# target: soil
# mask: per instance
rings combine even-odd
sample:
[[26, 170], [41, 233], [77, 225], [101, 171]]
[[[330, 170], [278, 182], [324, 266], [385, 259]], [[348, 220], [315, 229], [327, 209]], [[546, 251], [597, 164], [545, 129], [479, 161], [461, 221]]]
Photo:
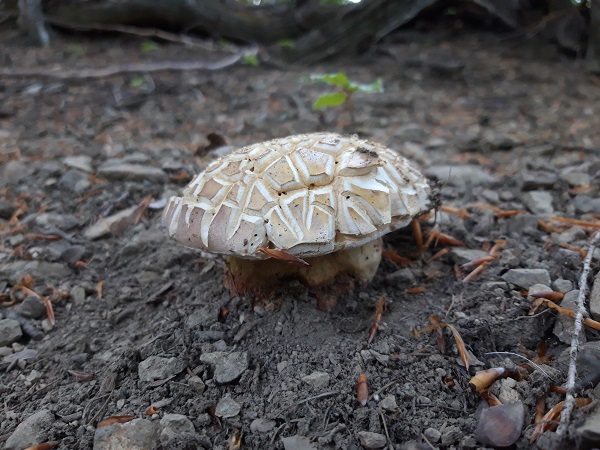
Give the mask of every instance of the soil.
[[[165, 414], [182, 414], [194, 425], [185, 432], [160, 432], [148, 447], [123, 444], [110, 448], [236, 448], [236, 435], [243, 449], [345, 449], [376, 448], [366, 431], [386, 436], [388, 448], [485, 448], [475, 427], [485, 402], [468, 384], [478, 370], [493, 367], [521, 368], [527, 374], [515, 383], [497, 380], [490, 389], [502, 400], [511, 396], [525, 405], [525, 425], [513, 448], [529, 448], [536, 405], [545, 396], [547, 410], [565, 398], [548, 387], [566, 382], [563, 352], [568, 348], [572, 323], [542, 306], [531, 316], [530, 281], [519, 286], [502, 278], [512, 269], [546, 269], [553, 291], [576, 290], [583, 265], [582, 252], [594, 229], [552, 220], [558, 216], [600, 223], [600, 82], [581, 68], [578, 61], [559, 54], [552, 44], [523, 38], [509, 39], [475, 30], [452, 33], [411, 31], [396, 36], [369, 55], [308, 68], [235, 65], [219, 71], [190, 71], [124, 75], [83, 80], [36, 77], [0, 77], [0, 289], [3, 317], [20, 321], [23, 336], [1, 348], [0, 444], [5, 443], [24, 419], [46, 409], [53, 419], [35, 438], [40, 441], [60, 441], [59, 449], [109, 448], [98, 438], [98, 422], [110, 416], [131, 415], [146, 421], [153, 434]], [[384, 243], [388, 253], [372, 283], [345, 296], [329, 313], [315, 309], [316, 301], [298, 284], [285, 285], [281, 297], [267, 303], [229, 295], [223, 285], [223, 259], [179, 246], [169, 240], [159, 220], [164, 199], [176, 193], [215, 157], [231, 148], [209, 146], [208, 134], [214, 133], [236, 147], [276, 137], [320, 130], [355, 133], [402, 151], [430, 176], [437, 175], [440, 202], [468, 214], [439, 212], [434, 222], [440, 231], [487, 255], [492, 245], [507, 240], [499, 255], [470, 280], [462, 281], [470, 270], [458, 266], [471, 258], [454, 249], [432, 258], [448, 246], [446, 238], [435, 239], [420, 255], [410, 229], [388, 234]], [[120, 62], [219, 58], [218, 54], [161, 42], [149, 45], [134, 37], [55, 36], [51, 49], [31, 48], [12, 24], [0, 27], [0, 59], [5, 66], [46, 70], [57, 64], [69, 69], [99, 67]], [[382, 79], [384, 94], [356, 93], [353, 97], [354, 123], [345, 108], [313, 112], [311, 104], [330, 88], [307, 81], [309, 74], [341, 71], [362, 84]], [[412, 333], [430, 325], [430, 315], [452, 325], [476, 360], [467, 371], [462, 363], [451, 330], [443, 328], [444, 350], [434, 332]], [[54, 327], [45, 315], [24, 312], [22, 284], [53, 302]], [[135, 208], [103, 234], [94, 235], [91, 226], [129, 208]], [[140, 377], [143, 368], [157, 362], [152, 357], [170, 358], [161, 375]], [[366, 342], [382, 295], [388, 303], [371, 344]], [[576, 410], [569, 430], [580, 445], [578, 426], [590, 413], [589, 407]], [[370, 394], [365, 407], [357, 400], [357, 381], [365, 373]], [[544, 449], [564, 445], [550, 431], [537, 441]], [[511, 352], [539, 361], [538, 369], [517, 356], [489, 352]], [[585, 330], [588, 345], [598, 341], [597, 331]], [[412, 259], [408, 267], [393, 261], [396, 254]], [[126, 163], [138, 165], [137, 171], [110, 169]], [[433, 219], [423, 220], [424, 233], [433, 229]], [[29, 357], [11, 355], [33, 349]], [[597, 253], [591, 271], [598, 272]]]

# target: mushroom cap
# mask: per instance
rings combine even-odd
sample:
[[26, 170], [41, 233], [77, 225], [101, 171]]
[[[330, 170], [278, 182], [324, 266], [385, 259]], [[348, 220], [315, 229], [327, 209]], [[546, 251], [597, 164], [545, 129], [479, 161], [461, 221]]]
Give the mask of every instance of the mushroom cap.
[[171, 197], [166, 205], [162, 219], [171, 237], [184, 246], [250, 259], [264, 259], [269, 257], [259, 251], [260, 247], [275, 248], [299, 257], [312, 257], [362, 245], [410, 223], [413, 217], [429, 210], [430, 187], [426, 178], [403, 157], [385, 146], [352, 136], [345, 136], [333, 133], [314, 133], [289, 136], [244, 147], [213, 162], [187, 185], [181, 197]]

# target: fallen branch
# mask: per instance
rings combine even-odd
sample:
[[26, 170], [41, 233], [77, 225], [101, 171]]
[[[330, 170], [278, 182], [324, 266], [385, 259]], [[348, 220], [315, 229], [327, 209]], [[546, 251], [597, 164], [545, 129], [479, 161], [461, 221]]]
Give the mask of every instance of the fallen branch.
[[577, 370], [576, 366], [579, 343], [579, 335], [582, 329], [585, 310], [585, 300], [587, 289], [587, 281], [596, 244], [600, 238], [600, 232], [596, 232], [592, 237], [589, 243], [587, 256], [583, 264], [583, 268], [579, 284], [579, 292], [577, 300], [577, 308], [574, 320], [574, 325], [569, 356], [569, 365], [567, 381], [565, 386], [567, 391], [565, 402], [560, 417], [560, 424], [556, 433], [559, 438], [564, 437], [567, 431], [570, 420], [571, 413], [576, 403], [574, 395], [575, 381]]
[[101, 78], [130, 73], [137, 73], [141, 72], [150, 73], [169, 71], [207, 70], [214, 71], [219, 70], [234, 65], [245, 57], [257, 54], [258, 46], [251, 46], [235, 54], [229, 55], [219, 60], [211, 61], [165, 61], [144, 63], [129, 63], [119, 64], [98, 68], [76, 69], [65, 69], [61, 67], [50, 69], [46, 68], [26, 69], [0, 69], [0, 76], [5, 77], [34, 77], [60, 79], [82, 79]]

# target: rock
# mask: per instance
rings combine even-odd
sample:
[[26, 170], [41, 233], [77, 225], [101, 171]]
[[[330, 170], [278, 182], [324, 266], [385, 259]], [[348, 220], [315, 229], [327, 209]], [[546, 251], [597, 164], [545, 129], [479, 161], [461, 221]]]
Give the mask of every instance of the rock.
[[40, 297], [34, 295], [30, 295], [24, 299], [21, 303], [17, 305], [14, 309], [20, 316], [27, 318], [36, 319], [40, 319], [46, 316], [46, 307], [43, 301]]
[[10, 345], [20, 339], [23, 335], [21, 327], [18, 321], [10, 319], [4, 319], [0, 321], [0, 346], [6, 346]]
[[411, 269], [407, 268], [403, 268], [389, 274], [385, 277], [387, 282], [394, 285], [399, 284], [406, 284], [411, 285], [417, 282], [414, 274]]
[[16, 206], [13, 204], [9, 202], [4, 200], [0, 200], [0, 219], [9, 220], [14, 212], [16, 211]]
[[216, 406], [215, 411], [215, 416], [220, 417], [226, 418], [233, 417], [238, 415], [241, 409], [241, 405], [234, 400], [230, 396], [226, 396], [220, 400]]
[[276, 422], [273, 420], [261, 418], [257, 418], [251, 422], [250, 427], [251, 432], [256, 433], [266, 433], [274, 429]]
[[58, 185], [63, 188], [74, 193], [81, 194], [91, 186], [91, 184], [88, 178], [88, 175], [78, 170], [72, 169], [64, 173], [58, 182]]
[[553, 197], [549, 192], [545, 191], [538, 190], [534, 190], [526, 193], [522, 197], [523, 201], [528, 210], [534, 214], [541, 215], [546, 215], [551, 214], [555, 211], [552, 205], [553, 201]]
[[379, 449], [384, 447], [387, 445], [387, 441], [386, 436], [381, 434], [372, 432], [365, 431], [361, 431], [357, 433], [357, 435], [359, 440], [362, 447], [366, 449]]
[[67, 167], [80, 170], [84, 172], [91, 173], [93, 172], [92, 163], [92, 157], [85, 155], [71, 155], [73, 156], [68, 156], [63, 159], [63, 164]]
[[600, 409], [595, 408], [586, 418], [584, 423], [577, 428], [577, 432], [583, 442], [587, 444], [591, 447], [597, 447], [597, 443], [600, 442]]
[[593, 213], [597, 214], [600, 213], [600, 197], [591, 197], [587, 195], [583, 194], [579, 194], [571, 201], [578, 213], [582, 213], [586, 214], [589, 213]]
[[161, 380], [177, 374], [183, 371], [187, 365], [185, 361], [179, 358], [173, 357], [167, 358], [156, 356], [151, 356], [138, 364], [138, 376], [141, 381], [148, 381]]
[[590, 185], [591, 179], [589, 174], [585, 172], [572, 170], [571, 168], [566, 168], [568, 169], [562, 171], [560, 175], [560, 179], [567, 182], [571, 186], [586, 186]]
[[548, 287], [551, 283], [549, 272], [545, 269], [511, 269], [501, 276], [504, 281], [511, 283], [519, 287], [527, 289], [531, 286], [537, 284], [542, 284]]
[[158, 422], [154, 422], [146, 419], [135, 419], [127, 423], [96, 428], [94, 436], [93, 450], [147, 450], [156, 448], [159, 444], [158, 437]]
[[590, 312], [594, 320], [600, 320], [600, 272], [596, 274], [594, 279], [590, 295], [589, 306], [590, 304]]
[[4, 186], [9, 183], [13, 183], [21, 181], [26, 183], [28, 178], [34, 173], [34, 169], [31, 163], [21, 160], [12, 160], [0, 166], [0, 186]]
[[[574, 327], [574, 319], [570, 317], [560, 314], [558, 314], [556, 320], [553, 331], [553, 333], [562, 343], [569, 344], [571, 343]], [[577, 298], [579, 294], [579, 290], [573, 290], [565, 294], [560, 306], [569, 309], [577, 310]], [[582, 329], [579, 335], [579, 341], [582, 345], [586, 340], [584, 329]]]
[[11, 284], [17, 284], [18, 282], [24, 275], [29, 274], [33, 276], [36, 280], [39, 279], [50, 280], [48, 279], [60, 280], [69, 276], [73, 273], [72, 269], [61, 263], [52, 263], [44, 261], [16, 261], [12, 262], [0, 264], [0, 277], [7, 278], [11, 281]]
[[545, 171], [526, 171], [521, 174], [523, 183], [522, 190], [526, 191], [535, 190], [542, 188], [552, 188], [558, 179], [558, 177], [556, 173]]
[[562, 243], [571, 243], [577, 240], [586, 238], [586, 234], [582, 227], [577, 226], [569, 228], [558, 235], [555, 242]]
[[453, 443], [458, 441], [462, 438], [464, 434], [460, 428], [456, 426], [449, 426], [445, 428], [443, 433], [441, 437], [441, 442], [443, 446], [448, 446]]
[[81, 260], [85, 253], [86, 249], [83, 245], [73, 245], [66, 248], [62, 253], [60, 257], [63, 261], [69, 264], [74, 264]]
[[30, 416], [18, 425], [14, 431], [6, 441], [3, 448], [6, 450], [21, 450], [38, 444], [47, 440], [48, 432], [55, 421], [54, 415], [48, 410], [42, 410]]
[[206, 390], [206, 386], [202, 379], [198, 376], [197, 375], [193, 375], [188, 379], [188, 383], [197, 393], [201, 394]]
[[559, 278], [552, 283], [552, 285], [556, 291], [563, 292], [567, 292], [571, 290], [572, 290], [573, 286], [571, 281], [560, 278]]
[[519, 393], [515, 390], [516, 384], [516, 380], [510, 378], [500, 380], [500, 387], [498, 395], [499, 400], [503, 403], [515, 403], [521, 401], [521, 397]]
[[395, 133], [394, 131], [394, 136], [399, 138], [403, 141], [423, 142], [429, 136], [429, 132], [417, 124], [405, 124], [399, 128]]
[[438, 430], [430, 427], [430, 428], [425, 429], [423, 433], [426, 438], [432, 443], [437, 443], [441, 438], [442, 433]]
[[395, 412], [398, 410], [398, 406], [396, 401], [396, 397], [393, 395], [388, 395], [382, 400], [380, 404], [383, 409], [384, 410], [390, 412]]
[[200, 356], [200, 361], [214, 366], [214, 378], [216, 382], [222, 384], [231, 382], [235, 380], [249, 367], [248, 352], [234, 352], [230, 353], [222, 352], [213, 352], [211, 353], [205, 353]]
[[479, 166], [471, 165], [440, 165], [436, 166], [431, 166], [424, 170], [425, 174], [430, 177], [434, 177], [441, 181], [446, 182], [448, 185], [457, 187], [478, 186], [487, 185], [496, 181], [496, 177], [495, 177], [483, 170]]
[[281, 439], [285, 450], [317, 450], [317, 448], [311, 444], [310, 440], [307, 437], [299, 435], [293, 435], [295, 436], [285, 437]]
[[85, 237], [92, 240], [113, 234], [120, 234], [117, 232], [128, 224], [132, 216], [136, 211], [138, 207], [131, 207], [107, 217], [101, 218], [94, 224], [87, 228], [84, 233]]
[[161, 429], [160, 434], [160, 440], [163, 442], [168, 441], [183, 433], [194, 433], [195, 429], [193, 424], [187, 416], [180, 414], [165, 414], [160, 421], [160, 425]]
[[35, 217], [35, 224], [44, 227], [56, 227], [63, 231], [67, 231], [79, 226], [80, 222], [78, 218], [72, 215], [68, 214], [45, 213]]
[[469, 249], [457, 247], [454, 247], [450, 250], [449, 254], [455, 264], [461, 265], [475, 260], [479, 258], [487, 256], [489, 253], [482, 250], [474, 249]]
[[117, 180], [146, 181], [161, 182], [166, 181], [167, 174], [160, 168], [145, 165], [122, 162], [111, 162], [113, 161], [102, 164], [98, 169], [98, 175], [108, 179]]
[[328, 386], [330, 381], [330, 377], [328, 373], [317, 371], [303, 377], [301, 380], [316, 389], [322, 389]]

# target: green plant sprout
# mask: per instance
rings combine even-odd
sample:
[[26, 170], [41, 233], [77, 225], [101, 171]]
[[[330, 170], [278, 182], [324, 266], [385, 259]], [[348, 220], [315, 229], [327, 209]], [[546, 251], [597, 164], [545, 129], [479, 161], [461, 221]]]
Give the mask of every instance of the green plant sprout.
[[322, 74], [310, 74], [310, 81], [315, 82], [324, 83], [336, 87], [338, 91], [323, 94], [317, 98], [313, 105], [314, 110], [343, 106], [349, 112], [351, 122], [355, 124], [354, 109], [352, 101], [352, 97], [355, 92], [374, 93], [379, 93], [383, 92], [383, 86], [381, 78], [372, 83], [367, 84], [357, 83], [351, 80], [342, 72], [336, 73]]

